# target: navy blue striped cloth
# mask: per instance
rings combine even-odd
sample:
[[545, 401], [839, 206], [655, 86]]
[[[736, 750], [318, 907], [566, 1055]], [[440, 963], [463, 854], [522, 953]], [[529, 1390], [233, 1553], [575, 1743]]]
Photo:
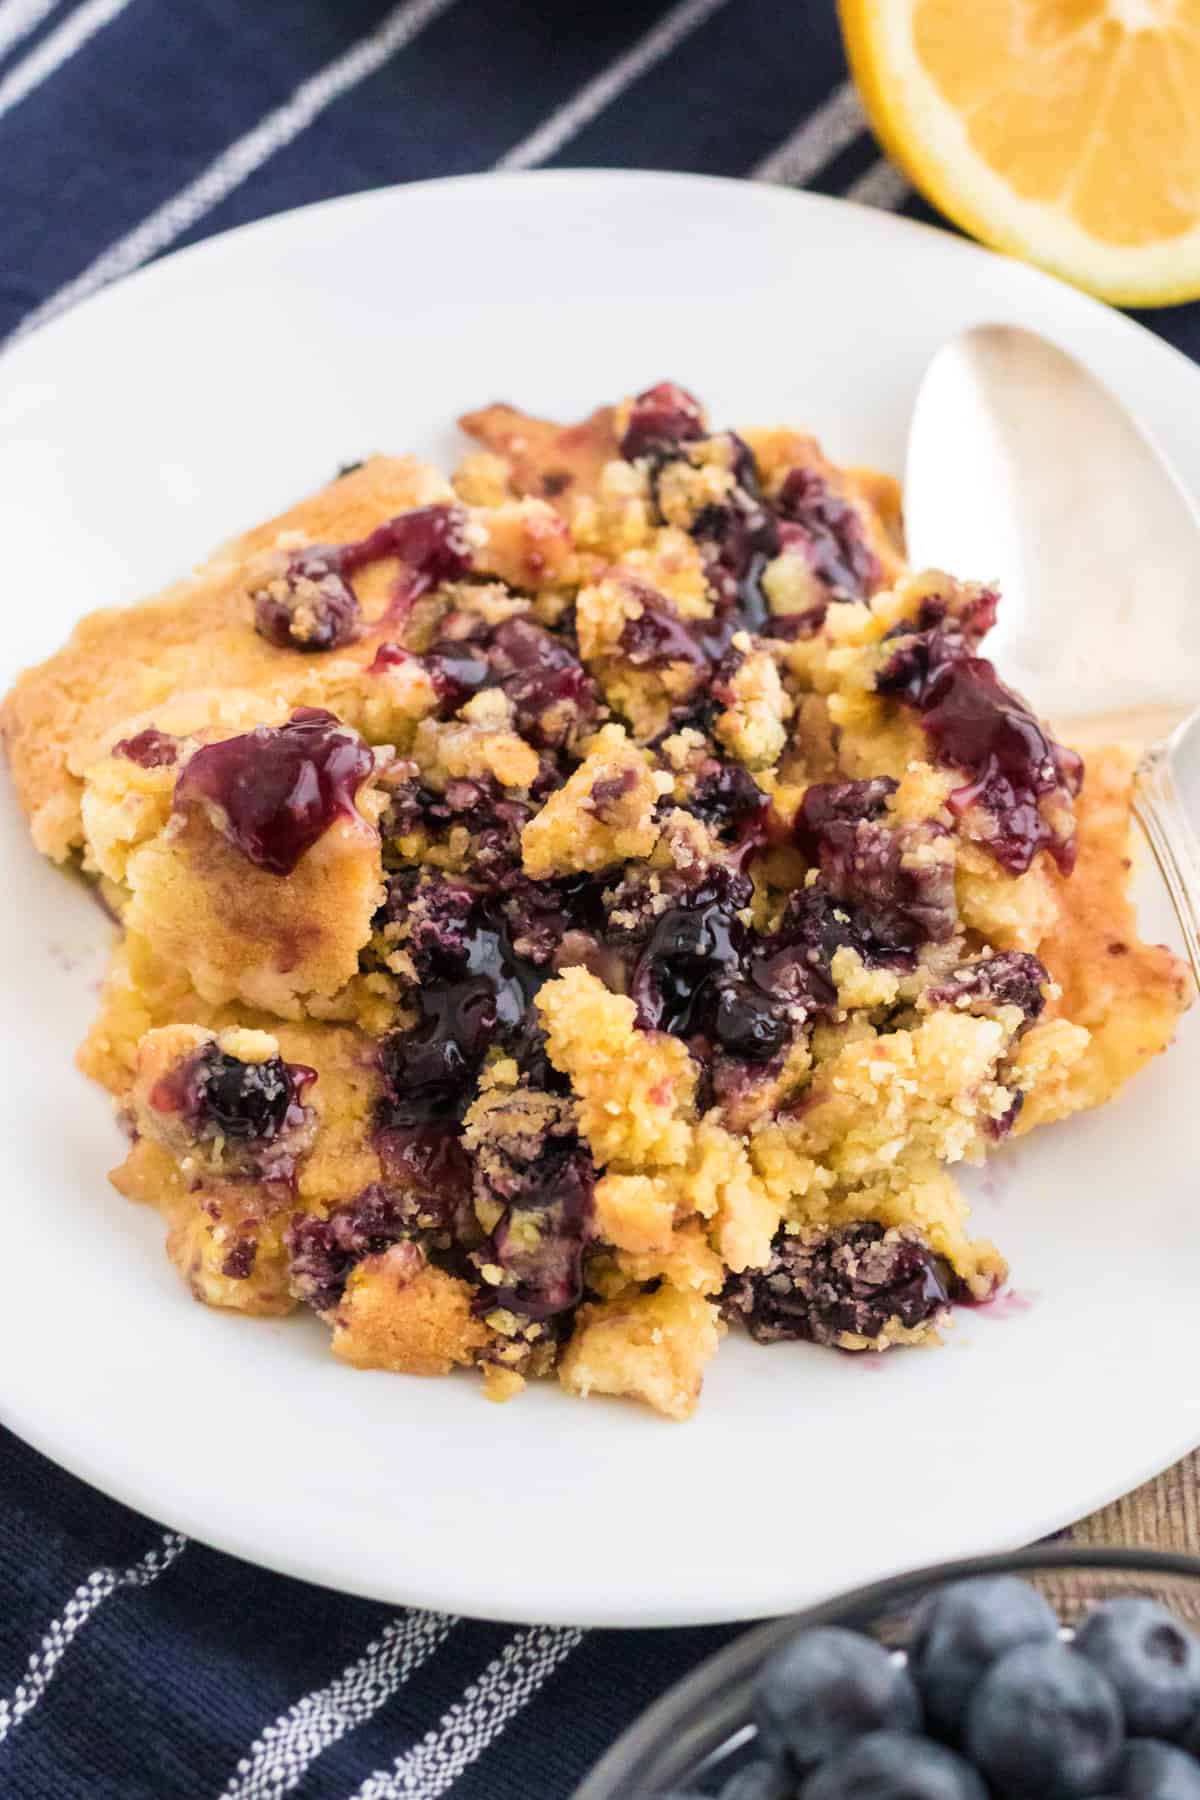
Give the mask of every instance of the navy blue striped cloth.
[[[0, 0], [0, 339], [31, 328], [143, 262], [197, 238], [299, 203], [383, 183], [503, 166], [596, 165], [681, 169], [782, 181], [930, 217], [875, 147], [847, 79], [830, 0], [466, 0]], [[657, 1694], [734, 1634], [726, 1629], [605, 1634], [483, 1625], [341, 1598], [225, 1558], [107, 1501], [5, 1435], [0, 1489], [0, 1794], [15, 1800], [382, 1800], [401, 1795], [427, 1800], [563, 1800], [608, 1744]], [[1200, 355], [1200, 304], [1147, 315], [1147, 323], [1183, 349]]]

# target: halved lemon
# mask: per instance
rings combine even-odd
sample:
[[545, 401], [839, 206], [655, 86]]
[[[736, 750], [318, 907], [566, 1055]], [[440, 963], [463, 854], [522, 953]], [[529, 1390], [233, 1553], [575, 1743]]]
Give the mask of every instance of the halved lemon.
[[884, 146], [928, 199], [977, 238], [1041, 265], [1104, 298], [1122, 304], [1160, 305], [1200, 297], [1200, 0], [839, 0], [848, 54], [868, 115]]

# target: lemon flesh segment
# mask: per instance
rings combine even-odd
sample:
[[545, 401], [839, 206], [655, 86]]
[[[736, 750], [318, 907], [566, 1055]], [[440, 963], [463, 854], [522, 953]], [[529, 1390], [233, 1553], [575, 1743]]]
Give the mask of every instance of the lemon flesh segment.
[[885, 146], [927, 198], [980, 239], [1042, 265], [1103, 297], [1125, 303], [1164, 304], [1200, 296], [1200, 0], [970, 0], [839, 0], [848, 53], [869, 118]]

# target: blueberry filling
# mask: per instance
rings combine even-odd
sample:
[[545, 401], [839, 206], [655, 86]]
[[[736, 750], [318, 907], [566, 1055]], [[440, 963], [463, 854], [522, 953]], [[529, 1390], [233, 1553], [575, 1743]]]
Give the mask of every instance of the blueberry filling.
[[736, 486], [727, 502], [702, 508], [689, 530], [705, 554], [706, 572], [720, 614], [736, 614], [739, 627], [757, 631], [763, 627], [768, 611], [760, 580], [767, 563], [777, 555], [781, 546], [779, 523], [760, 492], [753, 456], [742, 440], [734, 439]]
[[737, 973], [747, 944], [747, 932], [736, 915], [750, 900], [750, 883], [730, 870], [715, 866], [695, 885], [678, 887], [672, 905], [653, 916], [631, 974], [630, 993], [637, 1006], [640, 1028], [670, 1032], [686, 1037], [708, 1029], [721, 977]]
[[813, 785], [807, 790], [795, 822], [797, 844], [819, 866], [825, 886], [835, 902], [853, 911], [853, 934], [847, 939], [869, 963], [892, 963], [910, 967], [922, 944], [947, 942], [954, 935], [958, 921], [952, 862], [915, 854], [947, 834], [935, 823], [887, 825], [881, 821], [896, 783], [885, 777], [865, 781]]
[[[595, 1168], [572, 1123], [570, 1104], [540, 1100], [529, 1129], [503, 1133], [482, 1148], [475, 1165], [476, 1202], [486, 1213], [501, 1212], [485, 1246], [474, 1258], [489, 1288], [479, 1304], [504, 1309], [539, 1323], [577, 1305], [582, 1296], [582, 1256], [591, 1233]], [[514, 1108], [519, 1118], [523, 1096], [515, 1095]]]
[[147, 770], [174, 765], [178, 756], [178, 739], [152, 726], [131, 737], [119, 740], [113, 747], [113, 755], [122, 757]]
[[738, 867], [743, 869], [750, 857], [765, 846], [771, 835], [771, 808], [769, 798], [740, 764], [726, 763], [714, 757], [698, 776], [689, 803], [689, 810], [706, 824], [719, 842], [732, 852]]
[[1023, 1030], [1040, 1018], [1046, 1004], [1045, 989], [1050, 981], [1049, 973], [1039, 959], [1029, 953], [1008, 951], [963, 964], [937, 985], [927, 990], [925, 997], [927, 1004], [946, 1006], [973, 1013], [990, 1013], [1001, 1007], [1018, 1007], [1024, 1016]]
[[699, 402], [686, 390], [671, 382], [662, 382], [638, 395], [631, 405], [628, 421], [619, 445], [621, 457], [631, 461], [702, 437], [705, 431], [703, 410]]
[[708, 669], [709, 659], [693, 631], [667, 599], [644, 584], [629, 583], [641, 607], [640, 615], [626, 619], [620, 638], [620, 655], [635, 668], [657, 670], [674, 663], [688, 664], [699, 672]]
[[818, 577], [829, 587], [836, 599], [865, 599], [880, 582], [881, 572], [877, 557], [867, 542], [861, 519], [852, 504], [836, 492], [818, 471], [802, 467], [791, 470], [785, 478], [776, 499], [776, 509], [784, 523], [781, 534], [784, 549], [798, 548], [804, 553]]
[[504, 1044], [520, 1033], [530, 1002], [547, 973], [516, 954], [505, 922], [491, 903], [451, 883], [437, 883], [423, 901], [426, 918], [418, 921], [414, 960], [419, 981], [409, 996], [419, 1015], [414, 1028], [392, 1032], [382, 1041], [379, 1058], [386, 1091], [376, 1122], [383, 1133], [440, 1123], [458, 1125], [472, 1101], [485, 1054], [493, 1044]]
[[316, 1310], [325, 1314], [334, 1310], [342, 1296], [348, 1277], [358, 1263], [369, 1255], [380, 1254], [411, 1234], [412, 1208], [402, 1195], [380, 1185], [371, 1185], [353, 1200], [336, 1208], [325, 1218], [299, 1213], [290, 1222], [284, 1237], [289, 1257], [289, 1278], [293, 1292]]
[[354, 797], [375, 766], [372, 752], [358, 735], [327, 712], [304, 707], [281, 727], [260, 726], [250, 733], [200, 748], [189, 760], [176, 783], [174, 803], [177, 812], [194, 805], [203, 809], [250, 862], [278, 876], [288, 876], [339, 815], [358, 819]]
[[[1027, 704], [1000, 681], [991, 662], [967, 653], [963, 637], [937, 626], [903, 641], [876, 677], [876, 691], [916, 707], [935, 756], [962, 770], [970, 779], [948, 797], [951, 809], [958, 814], [979, 807], [993, 822], [981, 840], [1001, 864], [1013, 874], [1026, 872], [1039, 849], [1047, 849], [1065, 875], [1072, 870], [1075, 854], [1072, 802], [1082, 784], [1082, 759], [1047, 736]], [[1046, 817], [1045, 801], [1054, 802], [1054, 816]]]
[[309, 552], [292, 559], [283, 575], [254, 595], [255, 627], [261, 637], [279, 648], [321, 653], [350, 643], [358, 633], [361, 617], [358, 599], [349, 583], [333, 569], [320, 573]]
[[726, 1314], [741, 1321], [758, 1342], [800, 1340], [835, 1346], [847, 1335], [878, 1343], [893, 1320], [909, 1331], [936, 1319], [950, 1303], [952, 1277], [946, 1265], [917, 1233], [904, 1229], [889, 1230], [870, 1221], [839, 1227], [815, 1239], [782, 1233], [776, 1238], [770, 1262], [763, 1268], [732, 1277], [722, 1298]]
[[568, 644], [533, 622], [517, 617], [503, 622], [493, 633], [489, 653], [492, 676], [513, 704], [516, 729], [537, 748], [544, 750], [561, 750], [575, 732], [598, 716], [601, 707], [595, 685]]
[[316, 1079], [315, 1071], [303, 1065], [287, 1063], [277, 1056], [252, 1064], [222, 1052], [213, 1041], [159, 1078], [150, 1094], [150, 1104], [161, 1113], [177, 1115], [196, 1139], [222, 1138], [240, 1146], [262, 1148], [273, 1144], [288, 1127], [298, 1123], [305, 1089]]

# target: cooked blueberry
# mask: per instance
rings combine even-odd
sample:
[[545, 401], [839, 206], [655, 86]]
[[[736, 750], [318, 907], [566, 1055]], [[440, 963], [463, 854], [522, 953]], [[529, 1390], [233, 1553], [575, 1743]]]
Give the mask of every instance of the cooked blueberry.
[[673, 382], [662, 382], [638, 395], [631, 405], [625, 430], [620, 442], [620, 455], [630, 462], [649, 453], [702, 437], [705, 430], [703, 407], [689, 392]]
[[747, 981], [735, 979], [719, 986], [712, 1024], [713, 1037], [729, 1056], [756, 1063], [770, 1062], [785, 1046], [791, 1035], [790, 1024], [766, 994]]
[[405, 1236], [412, 1221], [411, 1209], [399, 1194], [376, 1185], [366, 1188], [357, 1198], [334, 1209], [326, 1218], [298, 1213], [290, 1223], [285, 1234], [291, 1287], [296, 1296], [323, 1313], [337, 1305], [351, 1271], [365, 1256], [382, 1252]]
[[1127, 1742], [1117, 1775], [1117, 1784], [1122, 1800], [1200, 1800], [1200, 1765], [1192, 1756], [1174, 1744], [1134, 1737]]
[[987, 1791], [978, 1774], [962, 1758], [940, 1744], [901, 1731], [880, 1730], [858, 1740], [820, 1767], [801, 1788], [801, 1800], [987, 1800]]
[[661, 1030], [686, 1036], [705, 1028], [717, 1001], [719, 977], [736, 972], [747, 933], [736, 915], [748, 900], [747, 884], [719, 867], [698, 885], [678, 892], [678, 902], [657, 915], [634, 970], [630, 991], [638, 1007], [638, 1022], [644, 1029]]
[[1129, 1595], [1102, 1602], [1089, 1613], [1076, 1634], [1075, 1649], [1106, 1676], [1120, 1696], [1130, 1735], [1168, 1739], [1180, 1735], [1200, 1710], [1200, 1639], [1158, 1603], [1148, 1597]]
[[726, 842], [740, 843], [753, 833], [758, 842], [764, 841], [769, 800], [746, 769], [739, 764], [714, 760], [697, 779], [688, 808]]
[[490, 673], [488, 661], [484, 655], [474, 653], [471, 644], [434, 643], [419, 659], [431, 678], [442, 716], [453, 714], [476, 692], [488, 682]]
[[892, 1321], [912, 1330], [935, 1319], [949, 1304], [951, 1276], [918, 1233], [867, 1221], [819, 1235], [778, 1234], [767, 1266], [731, 1278], [722, 1300], [727, 1314], [740, 1319], [757, 1342], [800, 1340], [836, 1346], [849, 1337], [878, 1342]]
[[1004, 1653], [1024, 1643], [1054, 1641], [1059, 1623], [1051, 1606], [1037, 1590], [1015, 1576], [1001, 1575], [957, 1582], [939, 1588], [924, 1601], [917, 1616], [909, 1649], [910, 1665], [924, 1700], [925, 1714], [932, 1729], [952, 1742], [958, 1742], [968, 1698], [987, 1668]]
[[1025, 952], [1006, 951], [962, 965], [927, 990], [924, 997], [927, 1004], [951, 1007], [975, 1014], [992, 1012], [1001, 1007], [1015, 1006], [1024, 1014], [1026, 1024], [1031, 1024], [1039, 1018], [1046, 1004], [1044, 989], [1051, 983], [1049, 973], [1039, 959]]
[[699, 672], [707, 669], [709, 658], [694, 634], [669, 600], [644, 584], [638, 584], [636, 596], [641, 608], [639, 616], [627, 618], [622, 630], [620, 641], [621, 654], [636, 668], [656, 669], [680, 662], [690, 664]]
[[533, 1321], [544, 1321], [577, 1305], [583, 1294], [582, 1255], [589, 1233], [595, 1172], [585, 1151], [579, 1149], [574, 1155], [550, 1159], [536, 1204], [511, 1209], [491, 1237], [486, 1260], [503, 1270], [503, 1279], [494, 1287], [493, 1304]]
[[778, 521], [763, 500], [752, 455], [747, 445], [732, 434], [726, 434], [733, 451], [732, 464], [736, 485], [724, 503], [704, 506], [688, 528], [704, 555], [706, 575], [720, 614], [736, 613], [738, 625], [758, 631], [767, 618], [767, 605], [760, 578], [768, 562], [778, 554], [780, 543]]
[[869, 779], [836, 783], [813, 783], [806, 789], [794, 822], [794, 835], [798, 845], [812, 861], [819, 860], [821, 850], [828, 843], [841, 843], [844, 828], [879, 819], [886, 813], [888, 802], [899, 784], [889, 776]]
[[355, 795], [374, 767], [373, 753], [360, 737], [326, 711], [303, 707], [281, 727], [260, 726], [249, 733], [202, 747], [187, 762], [176, 784], [174, 806], [179, 812], [194, 804], [210, 815], [215, 807], [222, 832], [253, 864], [285, 877], [339, 816], [356, 818]]
[[493, 634], [488, 653], [491, 678], [497, 681], [513, 704], [516, 729], [539, 749], [558, 750], [574, 739], [600, 712], [600, 698], [594, 683], [571, 648], [558, 636], [526, 619], [518, 617], [503, 622]]
[[795, 1791], [793, 1781], [781, 1764], [759, 1759], [739, 1770], [720, 1790], [719, 1800], [792, 1800]]
[[772, 1755], [786, 1757], [799, 1773], [807, 1772], [857, 1739], [877, 1730], [916, 1731], [921, 1723], [920, 1699], [907, 1671], [876, 1641], [838, 1627], [822, 1627], [804, 1632], [771, 1657], [755, 1682], [755, 1714], [765, 1748]]
[[256, 1236], [242, 1236], [226, 1254], [221, 1265], [221, 1272], [228, 1280], [246, 1280], [252, 1274], [256, 1263], [258, 1245]]
[[178, 1114], [198, 1137], [220, 1137], [238, 1144], [270, 1145], [293, 1120], [292, 1109], [299, 1105], [306, 1087], [317, 1078], [312, 1069], [274, 1057], [252, 1064], [222, 1052], [212, 1041], [158, 1079], [151, 1094], [151, 1104], [161, 1112]]
[[285, 572], [253, 596], [255, 627], [259, 635], [275, 646], [306, 652], [324, 652], [348, 643], [357, 635], [362, 614], [355, 591], [346, 579], [323, 560], [321, 551], [301, 552], [292, 558]]
[[494, 1042], [510, 1040], [521, 1029], [529, 1003], [546, 973], [516, 953], [503, 918], [463, 884], [434, 879], [416, 890], [411, 926], [419, 984], [410, 996], [420, 1015], [415, 1027], [393, 1031], [382, 1040], [378, 1056], [386, 1090], [376, 1115], [380, 1131], [462, 1119], [473, 1098], [483, 1058]]
[[881, 579], [878, 560], [866, 539], [861, 519], [853, 505], [837, 492], [817, 470], [797, 467], [786, 476], [775, 503], [778, 513], [791, 527], [790, 533], [785, 525], [783, 536], [785, 547], [803, 548], [815, 572], [839, 599], [864, 599]]
[[[216, 1128], [226, 1138], [271, 1142], [283, 1128], [299, 1087], [294, 1069], [277, 1056], [259, 1063], [247, 1063], [219, 1051], [213, 1044], [200, 1053], [193, 1076], [197, 1120]], [[312, 1071], [303, 1071], [311, 1079]]]
[[1123, 1715], [1120, 1701], [1111, 1683], [1085, 1657], [1061, 1642], [1026, 1643], [1005, 1653], [987, 1670], [971, 1697], [965, 1714], [964, 1745], [972, 1760], [1004, 1800], [1070, 1800], [1103, 1792], [1115, 1779], [1123, 1740]]
[[897, 784], [886, 778], [836, 784], [817, 784], [807, 789], [794, 825], [795, 840], [808, 857], [818, 863], [828, 892], [852, 916], [856, 946], [867, 961], [909, 961], [922, 944], [944, 942], [954, 935], [958, 921], [952, 862], [921, 853], [946, 834], [936, 822], [884, 824], [887, 803]]

